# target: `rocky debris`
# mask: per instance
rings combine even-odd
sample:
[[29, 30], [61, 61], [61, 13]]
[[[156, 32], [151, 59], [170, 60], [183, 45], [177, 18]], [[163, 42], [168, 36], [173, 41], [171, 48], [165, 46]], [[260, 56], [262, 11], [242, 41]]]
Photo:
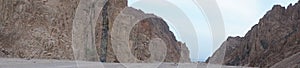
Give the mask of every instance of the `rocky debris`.
[[[260, 19], [259, 23], [253, 26], [251, 30], [243, 37], [229, 37], [214, 54], [212, 57], [215, 58], [219, 55], [220, 52], [226, 48], [225, 56], [223, 62], [219, 62], [227, 65], [241, 66], [262, 67], [270, 67], [279, 62], [295, 54], [300, 52], [300, 30], [299, 32], [300, 26], [300, 18], [299, 14], [300, 8], [300, 4], [296, 3], [295, 5], [290, 4], [287, 8], [283, 7], [279, 5], [275, 5], [272, 9], [273, 10], [268, 11], [264, 17]], [[288, 65], [299, 65], [299, 63], [292, 63]], [[293, 62], [299, 62], [299, 60], [293, 60]], [[290, 62], [287, 59], [286, 62]], [[211, 61], [211, 59], [208, 60]]]
[[[0, 58], [7, 58], [48, 59], [63, 59], [74, 60], [74, 54], [72, 48], [72, 30], [73, 20], [75, 16], [76, 10], [80, 1], [78, 0], [0, 0], [0, 15], [1, 13], [0, 20]], [[132, 53], [140, 60], [144, 60], [148, 58], [151, 54], [147, 49], [149, 45], [149, 39], [154, 38], [160, 38], [167, 43], [167, 54], [164, 61], [167, 62], [190, 62], [189, 56], [189, 52], [185, 44], [180, 42], [176, 40], [165, 21], [159, 17], [157, 18], [150, 18], [140, 21], [131, 32], [129, 41], [137, 44], [132, 44]], [[108, 62], [119, 62], [117, 59], [112, 47], [111, 36], [111, 30], [113, 26], [115, 19], [123, 9], [127, 7], [127, 0], [108, 0], [99, 15], [95, 28], [95, 42], [98, 54], [101, 61]], [[139, 10], [131, 8], [132, 11], [137, 11], [141, 16], [146, 14]]]

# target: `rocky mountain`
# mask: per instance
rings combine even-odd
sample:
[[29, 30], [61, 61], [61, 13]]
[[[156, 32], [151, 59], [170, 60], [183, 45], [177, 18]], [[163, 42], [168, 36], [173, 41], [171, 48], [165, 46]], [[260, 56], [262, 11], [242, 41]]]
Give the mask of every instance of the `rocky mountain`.
[[[11, 58], [44, 59], [52, 59], [71, 60], [75, 60], [75, 54], [72, 42], [77, 40], [74, 40], [74, 29], [73, 25], [75, 25], [73, 22], [75, 18], [76, 10], [78, 10], [78, 5], [81, 3], [80, 0], [0, 0], [0, 15], [0, 58]], [[176, 40], [173, 34], [164, 20], [152, 14], [147, 14], [141, 11], [127, 6], [127, 0], [108, 0], [104, 5], [94, 26], [96, 27], [91, 30], [95, 30], [91, 37], [94, 37], [94, 44], [95, 42], [97, 56], [93, 56], [88, 59], [79, 59], [82, 60], [92, 61], [113, 62], [119, 62], [119, 61], [114, 51], [112, 44], [118, 42], [111, 42], [116, 40], [113, 39], [112, 32], [114, 24], [123, 24], [121, 23], [114, 23], [116, 18], [122, 13], [125, 13], [126, 11], [137, 12], [131, 17], [126, 17], [131, 19], [139, 18], [139, 16], [144, 16], [151, 15], [155, 17], [143, 19], [138, 22], [129, 33], [129, 38], [127, 41], [131, 46], [130, 50], [137, 60], [146, 60], [150, 58], [148, 57], [154, 56], [149, 49], [150, 45], [150, 41], [155, 38], [159, 38], [165, 43], [167, 48], [165, 57], [164, 62], [190, 62], [188, 49], [185, 44], [180, 42]], [[85, 45], [81, 45], [83, 46], [78, 46], [84, 51], [80, 51], [81, 55], [78, 57], [84, 57], [90, 54], [89, 50], [87, 50]], [[153, 47], [159, 48], [163, 48], [163, 46], [155, 45]], [[125, 8], [128, 8], [125, 12]]]
[[[224, 61], [219, 63], [221, 63], [221, 64], [237, 66], [263, 67], [264, 68], [274, 67], [275, 68], [299, 68], [300, 66], [300, 58], [299, 56], [300, 50], [300, 6], [300, 1], [294, 5], [291, 4], [285, 8], [279, 5], [274, 5], [272, 9], [265, 14], [259, 21], [259, 23], [253, 26], [250, 31], [248, 31], [246, 35], [243, 37], [229, 37], [214, 54], [209, 60], [209, 62], [212, 61], [212, 62], [216, 61]], [[221, 59], [211, 59], [214, 58], [220, 58], [219, 56], [223, 53], [225, 53], [224, 58], [223, 60]]]

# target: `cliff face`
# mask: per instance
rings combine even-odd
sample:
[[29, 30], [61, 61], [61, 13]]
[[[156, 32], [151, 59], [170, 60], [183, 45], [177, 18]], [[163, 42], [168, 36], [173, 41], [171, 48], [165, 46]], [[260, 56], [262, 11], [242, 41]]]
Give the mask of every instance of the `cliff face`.
[[[285, 67], [295, 67], [296, 68], [300, 66], [300, 64], [295, 62], [299, 62], [299, 60], [288, 60], [288, 58], [290, 58], [295, 54], [299, 53], [300, 51], [300, 15], [299, 17], [300, 11], [300, 4], [296, 2], [295, 6], [290, 4], [287, 8], [281, 7], [280, 5], [276, 5], [271, 9], [273, 10], [268, 11], [264, 17], [260, 19], [259, 23], [253, 26], [251, 30], [244, 36], [246, 37], [229, 37], [215, 53], [212, 57], [216, 57], [217, 54], [221, 52], [222, 49], [226, 48], [225, 56], [223, 61], [222, 64], [240, 66], [265, 67], [270, 67], [276, 64], [277, 66], [281, 64], [277, 63], [282, 61], [291, 63], [287, 66], [285, 64]], [[292, 57], [295, 58], [300, 58], [298, 57]]]
[[[78, 0], [0, 0], [0, 15], [1, 13], [0, 19], [1, 23], [0, 24], [0, 57], [11, 58], [23, 58], [46, 59], [63, 59], [74, 60], [74, 54], [72, 48], [72, 32], [73, 20], [75, 16], [76, 10], [80, 1]], [[130, 38], [127, 42], [132, 42], [137, 44], [132, 44], [132, 49], [131, 51], [136, 58], [140, 60], [145, 60], [151, 56], [149, 49], [148, 51], [149, 44], [145, 43], [152, 38], [160, 38], [166, 42], [167, 52], [164, 62], [179, 62], [180, 60], [185, 62], [189, 62], [188, 50], [186, 47], [186, 45], [176, 40], [172, 32], [170, 32], [168, 25], [162, 19], [157, 17], [158, 18], [151, 18], [140, 21], [133, 29], [130, 33]], [[127, 0], [108, 0], [100, 12], [99, 17], [96, 23], [95, 28], [95, 43], [97, 51], [100, 61], [107, 62], [119, 62], [114, 53], [112, 45], [111, 38], [111, 31], [116, 17], [121, 13], [123, 9], [127, 7]], [[146, 15], [146, 14], [138, 10], [132, 8], [131, 11], [138, 11], [141, 16]], [[181, 57], [181, 52], [185, 54]], [[184, 60], [179, 58], [184, 57]]]
[[72, 51], [71, 43], [72, 33], [71, 34], [72, 28], [72, 23], [74, 16], [75, 11], [79, 2], [78, 0], [48, 0], [50, 1], [44, 0], [0, 0], [1, 5], [0, 8], [0, 15], [1, 13], [0, 19], [1, 23], [0, 24], [0, 50], [1, 48], [0, 57], [19, 58], [35, 58], [56, 59], [74, 59]]
[[[146, 18], [138, 21], [138, 23], [136, 23], [130, 32], [129, 41], [131, 45], [131, 48], [132, 54], [140, 60], [146, 60], [150, 58], [150, 56], [154, 56], [159, 57], [159, 56], [149, 54], [151, 53], [149, 46], [150, 48], [150, 45], [158, 46], [150, 42], [159, 41], [155, 39], [160, 39], [166, 46], [166, 56], [164, 61], [167, 62], [190, 62], [188, 49], [187, 48], [185, 44], [180, 42], [176, 40], [174, 35], [173, 34], [169, 29], [169, 27], [166, 22], [162, 19], [151, 14], [146, 14], [140, 11], [133, 8], [129, 8], [122, 14], [126, 14], [126, 12], [132, 13], [133, 14], [135, 13], [136, 15], [131, 16], [134, 17], [141, 17], [143, 18], [145, 16], [154, 16], [152, 17]], [[159, 46], [154, 48], [165, 48], [161, 45], [157, 45]], [[159, 51], [155, 53], [159, 53], [161, 55], [165, 52], [161, 51]], [[159, 61], [159, 59], [155, 59], [158, 61]], [[123, 18], [121, 17], [121, 19], [125, 19]]]

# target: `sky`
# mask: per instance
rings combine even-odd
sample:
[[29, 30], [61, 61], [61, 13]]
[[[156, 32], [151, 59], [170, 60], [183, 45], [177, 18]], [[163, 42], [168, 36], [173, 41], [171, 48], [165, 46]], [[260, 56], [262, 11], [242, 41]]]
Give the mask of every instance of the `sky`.
[[[207, 57], [211, 56], [218, 47], [213, 47], [213, 43], [210, 25], [207, 21], [206, 15], [202, 13], [203, 9], [198, 8], [194, 0], [128, 0], [128, 5], [135, 8], [139, 9], [147, 13], [152, 13], [164, 19], [170, 27], [170, 29], [174, 34], [179, 41], [185, 42], [190, 51], [190, 57], [192, 61], [206, 61]], [[291, 3], [293, 4], [297, 2], [297, 0], [216, 0], [217, 4], [219, 8], [224, 22], [225, 30], [225, 37], [232, 36], [239, 36], [243, 37], [246, 33], [254, 25], [258, 23], [259, 19], [263, 17], [263, 15], [275, 5], [278, 4], [283, 6], [287, 6]], [[221, 38], [225, 41], [226, 38]], [[223, 43], [217, 43], [221, 45]]]

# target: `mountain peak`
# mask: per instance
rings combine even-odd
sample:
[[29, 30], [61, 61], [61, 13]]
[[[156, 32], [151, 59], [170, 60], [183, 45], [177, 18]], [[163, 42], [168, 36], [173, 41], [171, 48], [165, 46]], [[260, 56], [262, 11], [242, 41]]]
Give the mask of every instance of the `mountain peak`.
[[[270, 67], [274, 65], [274, 64], [279, 65], [281, 64], [275, 64], [282, 61], [289, 62], [297, 62], [300, 60], [287, 60], [287, 59], [295, 54], [300, 52], [300, 19], [300, 15], [298, 3], [294, 4], [296, 5], [292, 5], [290, 4], [287, 8], [280, 6], [282, 5], [274, 5], [272, 9], [265, 14], [263, 18], [260, 19], [259, 23], [253, 26], [251, 30], [246, 33], [245, 37], [240, 38], [238, 37], [229, 37], [230, 40], [226, 40], [221, 46], [215, 53], [215, 54], [222, 53], [222, 50], [226, 50], [223, 64], [228, 65], [240, 66], [261, 67]], [[292, 63], [294, 64], [289, 64], [292, 66], [285, 66], [288, 67], [297, 66], [297, 63]], [[210, 59], [214, 59], [214, 54]]]

